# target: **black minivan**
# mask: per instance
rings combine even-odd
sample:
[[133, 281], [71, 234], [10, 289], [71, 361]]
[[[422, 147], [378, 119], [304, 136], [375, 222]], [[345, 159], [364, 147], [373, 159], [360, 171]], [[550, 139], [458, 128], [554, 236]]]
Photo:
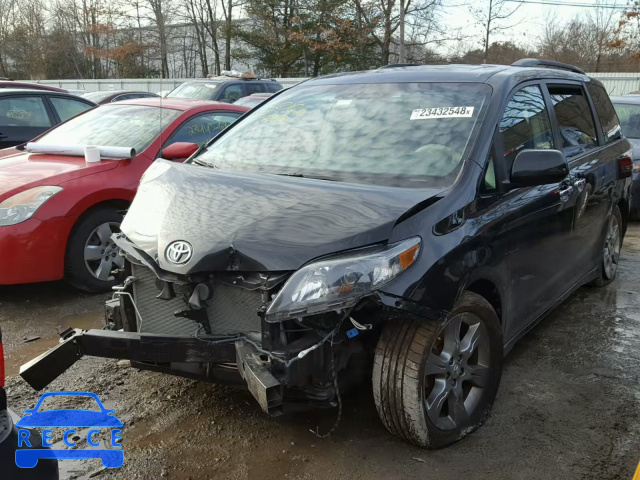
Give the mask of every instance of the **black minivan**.
[[411, 66], [321, 77], [276, 94], [250, 112], [184, 164], [158, 159], [145, 174], [115, 241], [132, 265], [114, 299], [107, 303], [107, 330], [67, 331], [61, 346], [23, 369], [22, 376], [39, 389], [83, 354], [131, 359], [137, 367], [247, 387], [267, 413], [276, 415], [297, 407], [341, 405], [340, 393], [371, 382], [379, 416], [389, 431], [420, 446], [438, 448], [460, 439], [484, 422], [496, 397], [505, 353], [545, 315], [583, 284], [605, 285], [615, 278], [628, 216], [631, 168], [630, 143], [622, 136], [617, 116], [602, 85], [570, 65], [527, 59], [510, 66]]

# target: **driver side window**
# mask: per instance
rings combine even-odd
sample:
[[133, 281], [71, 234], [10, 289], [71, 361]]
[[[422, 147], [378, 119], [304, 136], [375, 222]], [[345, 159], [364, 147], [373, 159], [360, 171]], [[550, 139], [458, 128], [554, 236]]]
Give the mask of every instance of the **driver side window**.
[[505, 165], [508, 173], [510, 174], [514, 159], [520, 151], [527, 149], [554, 149], [553, 137], [548, 113], [540, 86], [532, 85], [522, 88], [513, 95], [506, 108], [498, 127], [503, 139]]

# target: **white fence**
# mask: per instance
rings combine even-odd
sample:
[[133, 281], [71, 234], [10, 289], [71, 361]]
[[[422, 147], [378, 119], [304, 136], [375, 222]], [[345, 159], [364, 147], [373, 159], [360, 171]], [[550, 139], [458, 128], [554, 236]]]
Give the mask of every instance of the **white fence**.
[[[34, 82], [35, 83], [62, 88], [70, 90], [82, 90], [87, 92], [119, 90], [125, 90], [146, 91], [156, 93], [169, 91], [184, 82], [192, 79], [183, 78], [181, 79], [103, 79], [95, 80], [91, 79], [55, 80], [45, 80]], [[307, 78], [275, 78], [285, 87], [292, 86], [306, 79]], [[24, 82], [30, 82], [28, 79]]]
[[[117, 90], [130, 90], [147, 91], [157, 93], [171, 90], [180, 84], [191, 79], [121, 79], [113, 80], [109, 79], [91, 80], [43, 80], [36, 83], [58, 87], [71, 90], [83, 90], [87, 92]], [[619, 95], [636, 91], [640, 91], [640, 73], [589, 73], [590, 76], [602, 81], [610, 95]], [[284, 87], [293, 86], [307, 78], [276, 78]]]

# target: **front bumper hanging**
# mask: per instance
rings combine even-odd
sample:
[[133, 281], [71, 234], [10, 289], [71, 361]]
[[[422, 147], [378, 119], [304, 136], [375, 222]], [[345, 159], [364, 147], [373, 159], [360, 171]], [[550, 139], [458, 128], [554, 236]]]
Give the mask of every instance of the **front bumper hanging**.
[[38, 357], [21, 366], [20, 375], [32, 388], [39, 390], [44, 388], [85, 355], [118, 359], [128, 359], [134, 362], [155, 362], [162, 363], [179, 362], [224, 364], [235, 363], [247, 387], [266, 413], [274, 416], [283, 413], [283, 384], [267, 369], [254, 346], [243, 340], [213, 345], [193, 337], [104, 330], [93, 329], [89, 330], [74, 329], [70, 328], [61, 333], [61, 343]]

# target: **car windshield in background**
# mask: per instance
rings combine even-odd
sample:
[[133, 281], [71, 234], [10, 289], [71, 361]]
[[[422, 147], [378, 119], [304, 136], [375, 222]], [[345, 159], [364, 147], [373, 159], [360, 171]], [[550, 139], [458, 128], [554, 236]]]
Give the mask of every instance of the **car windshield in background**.
[[304, 85], [282, 94], [238, 123], [193, 161], [218, 168], [303, 176], [350, 182], [417, 187], [444, 187], [453, 183], [476, 133], [484, 106], [491, 92], [489, 85], [476, 83], [391, 83], [373, 84]]
[[185, 98], [203, 100], [214, 100], [217, 92], [218, 83], [214, 82], [194, 82], [192, 83], [186, 82], [172, 90], [166, 97], [169, 98]]
[[620, 121], [624, 135], [629, 138], [640, 139], [640, 105], [624, 104], [613, 104]]
[[182, 113], [173, 109], [146, 106], [109, 104], [96, 108], [61, 125], [42, 136], [37, 142], [44, 144], [67, 145], [91, 145], [129, 147], [133, 148], [139, 153], [148, 147], [151, 143], [166, 127], [170, 123]]
[[115, 93], [111, 91], [103, 91], [101, 92], [92, 92], [83, 94], [82, 97], [87, 99], [96, 103], [99, 103], [108, 97], [113, 95]]

